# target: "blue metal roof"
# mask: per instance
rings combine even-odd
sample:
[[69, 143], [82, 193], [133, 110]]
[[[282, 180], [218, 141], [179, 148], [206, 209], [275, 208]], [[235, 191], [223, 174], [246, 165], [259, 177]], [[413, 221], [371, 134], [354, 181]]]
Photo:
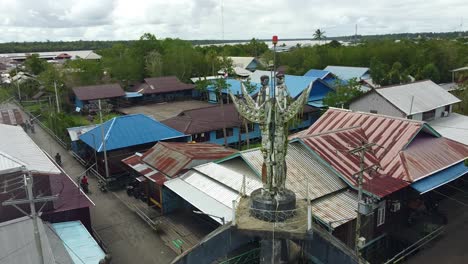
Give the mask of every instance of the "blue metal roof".
[[362, 78], [367, 78], [368, 76], [369, 68], [365, 67], [358, 67], [338, 66], [327, 66], [324, 70], [332, 73], [342, 80], [346, 80], [345, 81], [349, 80], [353, 78], [357, 78], [358, 80]]
[[412, 189], [413, 188], [422, 194], [432, 190], [456, 179], [462, 176], [468, 172], [468, 167], [464, 165], [464, 161], [459, 163], [432, 175], [417, 181], [411, 184]]
[[320, 78], [322, 79], [326, 77], [327, 75], [331, 73], [330, 71], [314, 69], [310, 69], [309, 71], [304, 74], [304, 76]]
[[55, 223], [51, 224], [56, 233], [60, 238], [65, 248], [72, 259], [73, 263], [78, 264], [95, 264], [105, 257], [105, 253], [104, 252], [97, 243], [80, 221], [72, 221], [68, 222]]
[[[234, 95], [238, 95], [242, 94], [241, 85], [241, 81], [236, 79], [226, 79], [226, 83], [230, 86], [229, 89]], [[257, 93], [259, 90], [261, 86], [261, 85], [257, 83], [252, 82], [250, 83], [256, 86], [256, 88], [251, 94], [251, 95]], [[208, 86], [207, 89], [209, 91], [214, 91], [214, 90], [213, 86]], [[227, 94], [227, 89], [223, 90], [223, 93]]]
[[135, 114], [116, 117], [111, 119], [91, 130], [81, 135], [79, 139], [98, 152], [103, 151], [101, 132], [101, 125], [104, 129], [106, 149], [107, 151], [117, 149], [164, 140], [174, 138], [184, 137], [186, 135], [159, 122], [152, 118], [142, 114]]

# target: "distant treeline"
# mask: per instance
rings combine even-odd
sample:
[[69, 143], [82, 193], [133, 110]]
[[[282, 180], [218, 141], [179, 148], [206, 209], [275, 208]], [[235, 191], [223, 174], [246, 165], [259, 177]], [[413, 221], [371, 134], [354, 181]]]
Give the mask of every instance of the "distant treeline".
[[[136, 40], [99, 41], [86, 41], [81, 40], [77, 41], [57, 41], [35, 42], [16, 42], [0, 43], [0, 53], [38, 52], [53, 51], [93, 50], [98, 50], [110, 48], [116, 44], [122, 44], [128, 46], [132, 45]], [[400, 33], [394, 34], [372, 35], [343, 36], [337, 37], [331, 37], [325, 38], [331, 40], [341, 40], [345, 41], [360, 40], [395, 39], [415, 39], [420, 37], [423, 38], [439, 38], [450, 39], [457, 38], [461, 36], [468, 36], [468, 31], [462, 32], [448, 32], [436, 33], [432, 32], [414, 33]], [[251, 40], [187, 40], [194, 45], [204, 45], [226, 43], [248, 42]], [[308, 38], [290, 38], [282, 40], [303, 40]], [[257, 39], [257, 41], [270, 41], [270, 39]], [[310, 38], [312, 40], [312, 32]]]

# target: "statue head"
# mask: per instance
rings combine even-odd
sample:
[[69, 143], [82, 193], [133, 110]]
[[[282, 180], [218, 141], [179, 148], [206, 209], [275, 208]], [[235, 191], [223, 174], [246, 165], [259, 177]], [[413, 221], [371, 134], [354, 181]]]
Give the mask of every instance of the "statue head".
[[263, 86], [267, 86], [269, 82], [269, 77], [266, 75], [264, 75], [260, 77], [262, 87]]
[[280, 85], [284, 84], [284, 74], [282, 73], [278, 73], [276, 76], [277, 80], [277, 84]]

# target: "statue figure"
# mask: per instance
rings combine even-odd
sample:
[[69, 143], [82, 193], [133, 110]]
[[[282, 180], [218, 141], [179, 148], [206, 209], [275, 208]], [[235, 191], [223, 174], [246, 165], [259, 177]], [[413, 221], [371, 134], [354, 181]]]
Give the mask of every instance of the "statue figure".
[[262, 86], [255, 102], [247, 92], [242, 84], [242, 91], [244, 96], [244, 100], [237, 98], [231, 93], [232, 99], [239, 113], [249, 121], [260, 125], [262, 140], [261, 150], [264, 160], [262, 168], [262, 174], [263, 190], [272, 195], [281, 194], [285, 187], [286, 175], [286, 164], [285, 160], [287, 152], [288, 140], [287, 141], [288, 126], [288, 122], [301, 111], [308, 99], [312, 84], [294, 101], [291, 98], [284, 82], [284, 74], [277, 74], [276, 78], [277, 84], [272, 93], [270, 90], [268, 76], [261, 76], [261, 82]]

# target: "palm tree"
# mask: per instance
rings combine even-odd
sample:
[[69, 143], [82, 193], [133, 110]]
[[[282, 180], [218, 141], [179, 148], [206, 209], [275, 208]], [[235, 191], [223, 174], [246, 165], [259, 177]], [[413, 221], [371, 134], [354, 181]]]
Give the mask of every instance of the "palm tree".
[[312, 39], [320, 41], [319, 42], [320, 45], [321, 41], [321, 40], [326, 38], [325, 33], [326, 32], [320, 29], [318, 29], [314, 32], [313, 37], [314, 38]]

